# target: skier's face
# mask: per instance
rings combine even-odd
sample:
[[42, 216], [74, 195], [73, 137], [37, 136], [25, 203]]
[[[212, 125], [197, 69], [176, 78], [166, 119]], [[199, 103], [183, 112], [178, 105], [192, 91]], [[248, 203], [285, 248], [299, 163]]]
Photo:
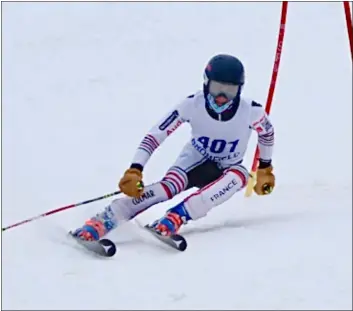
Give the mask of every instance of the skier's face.
[[218, 106], [222, 106], [228, 102], [230, 100], [222, 94], [223, 95], [219, 95], [215, 97], [215, 102]]
[[211, 80], [209, 86], [209, 92], [213, 97], [215, 101], [215, 102], [218, 106], [222, 106], [235, 98], [238, 93], [239, 87], [238, 85], [230, 84], [215, 81]]

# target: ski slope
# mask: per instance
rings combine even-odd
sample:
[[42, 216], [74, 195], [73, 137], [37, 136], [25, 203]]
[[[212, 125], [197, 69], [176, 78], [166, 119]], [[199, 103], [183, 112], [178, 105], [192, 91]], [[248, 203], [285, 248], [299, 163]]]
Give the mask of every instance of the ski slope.
[[[2, 236], [2, 309], [73, 310], [165, 309], [320, 310], [352, 309], [352, 66], [342, 3], [289, 3], [287, 24], [280, 70], [271, 115], [277, 132], [274, 162], [277, 186], [271, 196], [245, 198], [243, 191], [199, 221], [188, 224], [181, 231], [188, 240], [189, 248], [183, 254], [170, 250], [144, 233], [132, 222], [108, 235], [119, 247], [118, 255], [108, 260], [97, 259], [82, 252], [65, 237], [66, 232], [78, 226], [110, 202], [106, 200], [66, 211], [4, 232]], [[2, 5], [3, 39], [2, 80], [2, 226], [7, 225], [58, 207], [115, 191], [120, 177], [128, 166], [138, 144], [147, 130], [177, 102], [201, 87], [203, 69], [209, 58], [218, 53], [232, 53], [244, 61], [247, 82], [243, 93], [265, 104], [272, 70], [281, 7], [280, 3], [8, 3]], [[146, 184], [159, 179], [173, 162], [190, 134], [189, 125], [183, 125], [155, 153], [144, 172]], [[189, 193], [184, 193], [141, 214], [138, 219], [145, 223], [161, 216], [168, 207]], [[256, 141], [254, 134], [244, 163], [250, 168]]]

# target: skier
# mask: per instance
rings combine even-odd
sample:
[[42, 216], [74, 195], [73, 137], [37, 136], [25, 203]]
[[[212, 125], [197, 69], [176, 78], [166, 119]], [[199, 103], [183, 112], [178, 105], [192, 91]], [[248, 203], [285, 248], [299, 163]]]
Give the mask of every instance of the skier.
[[[154, 205], [172, 198], [176, 195], [195, 186], [199, 189], [165, 212], [167, 213], [149, 226], [159, 234], [169, 236], [177, 233], [181, 226], [191, 220], [196, 220], [207, 215], [210, 210], [228, 200], [247, 185], [249, 173], [242, 163], [252, 129], [258, 133], [259, 163], [254, 191], [259, 195], [265, 195], [271, 193], [275, 185], [275, 179], [271, 162], [274, 142], [274, 128], [262, 106], [255, 101], [243, 98], [241, 94], [244, 83], [244, 67], [240, 60], [233, 56], [221, 54], [212, 57], [205, 68], [203, 89], [187, 97], [149, 131], [140, 144], [129, 168], [125, 172], [119, 183], [119, 188], [127, 196], [113, 200], [101, 213], [86, 221], [84, 225], [73, 232], [74, 236], [84, 240], [99, 240], [113, 229]], [[154, 151], [161, 145], [163, 141], [183, 123], [189, 123], [192, 130], [191, 140], [187, 142], [175, 162], [160, 181], [147, 186], [143, 184], [143, 169]]]

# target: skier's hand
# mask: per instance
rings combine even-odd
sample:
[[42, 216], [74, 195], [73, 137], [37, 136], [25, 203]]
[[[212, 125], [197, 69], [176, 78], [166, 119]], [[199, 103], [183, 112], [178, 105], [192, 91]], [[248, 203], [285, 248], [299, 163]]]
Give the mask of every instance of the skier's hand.
[[271, 193], [272, 192], [275, 185], [275, 177], [273, 173], [272, 172], [273, 168], [271, 164], [269, 167], [263, 168], [258, 168], [257, 173], [257, 181], [254, 187], [254, 191], [259, 195], [266, 195]]
[[119, 187], [122, 192], [128, 196], [136, 198], [138, 198], [142, 195], [143, 191], [142, 173], [139, 169], [135, 168], [129, 168], [129, 169], [125, 171], [124, 175], [121, 179], [119, 183]]

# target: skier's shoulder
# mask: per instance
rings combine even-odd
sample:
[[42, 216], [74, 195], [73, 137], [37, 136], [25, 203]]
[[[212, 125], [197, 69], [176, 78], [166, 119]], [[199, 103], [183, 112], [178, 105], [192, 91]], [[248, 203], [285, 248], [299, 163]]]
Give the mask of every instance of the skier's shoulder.
[[240, 100], [240, 106], [244, 109], [246, 109], [249, 113], [251, 115], [255, 117], [259, 115], [263, 115], [265, 111], [262, 103], [250, 97], [244, 97], [242, 96]]
[[198, 105], [206, 103], [205, 102], [204, 95], [203, 91], [199, 90], [187, 96], [184, 100], [188, 105], [198, 106]]
[[241, 105], [246, 107], [251, 110], [259, 110], [263, 109], [263, 104], [254, 99], [250, 97], [246, 96], [242, 96], [241, 95], [240, 100]]
[[200, 106], [204, 106], [205, 102], [203, 92], [201, 91], [197, 91], [197, 92], [190, 94], [184, 98], [181, 102], [179, 106], [181, 111], [183, 115], [189, 115], [194, 113]]
[[253, 126], [263, 121], [266, 117], [266, 113], [262, 103], [250, 97], [247, 97], [241, 96], [240, 101], [240, 109], [242, 109], [243, 113], [248, 116], [248, 121], [250, 126]]

